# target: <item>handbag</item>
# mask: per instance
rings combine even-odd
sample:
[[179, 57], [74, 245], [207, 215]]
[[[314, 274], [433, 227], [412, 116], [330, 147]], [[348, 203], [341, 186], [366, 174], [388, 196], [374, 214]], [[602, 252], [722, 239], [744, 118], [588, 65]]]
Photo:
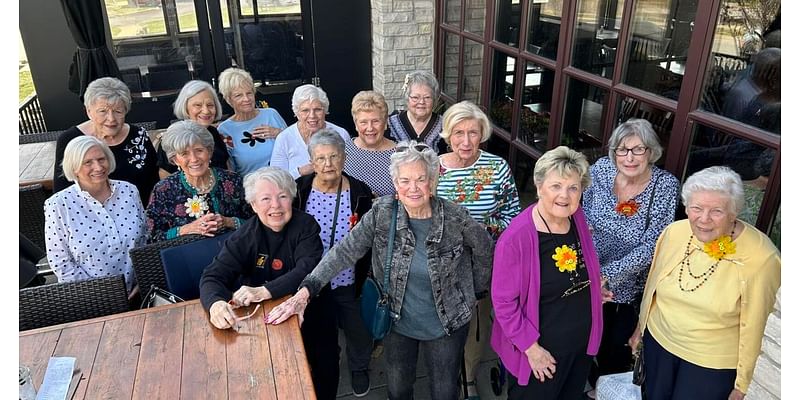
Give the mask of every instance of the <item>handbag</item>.
[[140, 308], [143, 309], [178, 303], [185, 301], [180, 297], [152, 284], [148, 292], [144, 297], [143, 301]]
[[640, 340], [637, 350], [634, 356], [633, 378], [632, 380], [633, 384], [639, 386], [643, 386], [645, 382], [645, 374], [643, 356], [643, 340]]
[[387, 255], [386, 261], [384, 267], [384, 273], [383, 286], [379, 285], [372, 276], [368, 276], [364, 282], [361, 294], [361, 316], [367, 330], [375, 340], [380, 340], [388, 333], [391, 328], [392, 320], [390, 302], [388, 294], [385, 290], [388, 286], [396, 227], [398, 207], [398, 203], [396, 199], [393, 204], [393, 215], [388, 242]]

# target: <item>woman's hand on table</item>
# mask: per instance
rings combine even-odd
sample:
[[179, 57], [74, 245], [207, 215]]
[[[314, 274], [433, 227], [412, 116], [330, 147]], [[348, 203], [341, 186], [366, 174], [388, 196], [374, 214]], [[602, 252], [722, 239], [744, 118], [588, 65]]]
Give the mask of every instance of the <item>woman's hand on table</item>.
[[303, 287], [293, 296], [274, 308], [267, 316], [266, 322], [270, 324], [279, 324], [285, 321], [293, 315], [298, 315], [300, 321], [300, 325], [302, 325], [304, 311], [309, 302], [310, 294], [307, 288]]
[[210, 321], [217, 329], [226, 329], [235, 326], [237, 318], [233, 311], [233, 307], [228, 302], [220, 300], [212, 304], [209, 310], [210, 317]]
[[541, 382], [543, 382], [547, 379], [552, 379], [556, 371], [556, 360], [548, 351], [535, 342], [532, 346], [525, 351], [527, 357], [533, 373], [534, 377]]
[[252, 303], [255, 303], [271, 299], [272, 297], [270, 292], [263, 286], [256, 287], [244, 286], [244, 285], [234, 293], [231, 301], [233, 302], [235, 307], [248, 306]]

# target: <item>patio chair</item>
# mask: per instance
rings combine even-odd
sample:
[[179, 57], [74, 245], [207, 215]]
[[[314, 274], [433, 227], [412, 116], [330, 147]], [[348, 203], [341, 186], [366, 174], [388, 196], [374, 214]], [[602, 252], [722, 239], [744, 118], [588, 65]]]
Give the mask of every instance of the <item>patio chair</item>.
[[152, 285], [164, 289], [168, 287], [161, 256], [161, 250], [189, 243], [205, 238], [205, 236], [199, 235], [185, 235], [169, 240], [157, 242], [135, 248], [130, 251], [130, 255], [138, 284], [142, 293], [146, 293]]
[[45, 201], [52, 193], [47, 190], [39, 183], [34, 185], [19, 187], [19, 232], [25, 236], [41, 249], [45, 249], [44, 228], [45, 221], [44, 214], [44, 205]]
[[46, 142], [55, 141], [57, 140], [62, 131], [50, 131], [46, 132], [42, 132], [30, 134], [19, 135], [19, 144], [25, 144]]
[[56, 283], [19, 290], [19, 330], [21, 331], [125, 312], [129, 310], [125, 283], [123, 275], [117, 275], [74, 282]]

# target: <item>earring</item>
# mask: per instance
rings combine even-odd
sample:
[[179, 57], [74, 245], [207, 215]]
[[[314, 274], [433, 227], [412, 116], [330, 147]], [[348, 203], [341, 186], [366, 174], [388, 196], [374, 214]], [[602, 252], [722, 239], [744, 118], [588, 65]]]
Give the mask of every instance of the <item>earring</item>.
[[399, 200], [399, 196], [396, 192], [394, 196], [395, 198], [395, 200]]

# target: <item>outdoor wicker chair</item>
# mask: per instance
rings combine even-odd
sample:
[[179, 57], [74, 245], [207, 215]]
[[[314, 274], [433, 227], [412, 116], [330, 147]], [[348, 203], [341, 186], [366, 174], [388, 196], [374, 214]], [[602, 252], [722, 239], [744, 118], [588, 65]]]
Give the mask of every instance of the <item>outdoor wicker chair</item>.
[[203, 235], [184, 235], [170, 240], [162, 241], [149, 244], [135, 248], [130, 251], [130, 255], [138, 284], [141, 290], [145, 293], [153, 285], [162, 289], [166, 289], [167, 285], [166, 278], [160, 253], [162, 249], [181, 245], [205, 238]]
[[52, 194], [40, 184], [19, 187], [19, 232], [24, 235], [41, 249], [45, 249], [44, 228], [45, 221], [44, 214], [44, 206], [45, 200]]

